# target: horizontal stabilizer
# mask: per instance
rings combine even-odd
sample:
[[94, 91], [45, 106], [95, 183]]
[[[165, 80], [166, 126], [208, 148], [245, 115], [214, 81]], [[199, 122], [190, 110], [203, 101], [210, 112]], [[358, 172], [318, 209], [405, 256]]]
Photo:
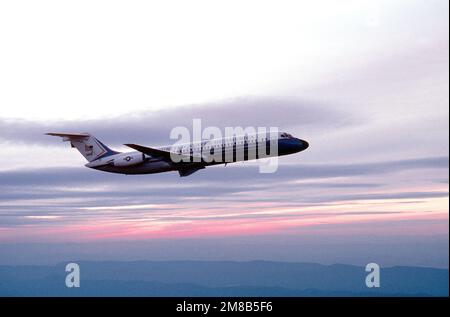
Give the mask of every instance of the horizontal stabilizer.
[[79, 139], [86, 139], [90, 137], [90, 134], [86, 133], [46, 133], [46, 135], [62, 137], [63, 139], [63, 141], [67, 141]]

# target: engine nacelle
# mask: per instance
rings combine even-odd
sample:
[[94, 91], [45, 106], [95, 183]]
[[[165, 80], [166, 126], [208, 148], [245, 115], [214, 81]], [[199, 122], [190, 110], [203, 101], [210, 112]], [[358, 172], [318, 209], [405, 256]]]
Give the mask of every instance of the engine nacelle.
[[146, 156], [142, 153], [133, 153], [131, 154], [125, 154], [119, 157], [114, 159], [113, 164], [114, 166], [119, 167], [124, 167], [136, 165], [144, 162]]

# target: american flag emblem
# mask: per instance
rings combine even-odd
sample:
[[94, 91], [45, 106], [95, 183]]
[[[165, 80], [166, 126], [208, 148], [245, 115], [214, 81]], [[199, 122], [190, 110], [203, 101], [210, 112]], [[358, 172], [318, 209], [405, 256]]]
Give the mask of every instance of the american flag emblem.
[[88, 157], [89, 156], [93, 155], [93, 146], [91, 145], [85, 145], [85, 153]]

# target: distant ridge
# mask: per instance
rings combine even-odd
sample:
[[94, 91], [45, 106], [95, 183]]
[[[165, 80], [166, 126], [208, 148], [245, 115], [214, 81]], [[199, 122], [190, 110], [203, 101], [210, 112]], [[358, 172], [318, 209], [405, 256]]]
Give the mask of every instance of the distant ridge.
[[104, 262], [74, 261], [80, 265], [81, 275], [81, 287], [68, 289], [65, 285], [65, 262], [54, 266], [0, 266], [0, 296], [448, 296], [449, 275], [447, 269], [412, 267], [397, 267], [381, 268], [381, 288], [367, 288], [364, 281], [367, 273], [363, 267], [342, 264], [326, 265], [307, 263], [297, 263], [258, 261], [243, 262], [223, 261], [145, 261], [123, 262], [108, 261]]

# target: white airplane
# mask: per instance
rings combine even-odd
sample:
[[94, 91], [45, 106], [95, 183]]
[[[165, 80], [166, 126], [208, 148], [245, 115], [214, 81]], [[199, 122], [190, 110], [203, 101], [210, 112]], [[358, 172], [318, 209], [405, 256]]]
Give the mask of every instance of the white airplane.
[[125, 174], [149, 174], [170, 171], [178, 171], [181, 177], [187, 176], [210, 165], [223, 164], [234, 162], [291, 154], [305, 150], [309, 146], [308, 142], [294, 137], [287, 133], [279, 132], [277, 133], [268, 133], [227, 137], [198, 142], [153, 148], [135, 144], [124, 144], [137, 151], [125, 152], [119, 152], [112, 150], [93, 136], [87, 133], [48, 133], [46, 135], [62, 137], [64, 141], [69, 141], [72, 147], [76, 148], [89, 162], [84, 166], [102, 171]]

